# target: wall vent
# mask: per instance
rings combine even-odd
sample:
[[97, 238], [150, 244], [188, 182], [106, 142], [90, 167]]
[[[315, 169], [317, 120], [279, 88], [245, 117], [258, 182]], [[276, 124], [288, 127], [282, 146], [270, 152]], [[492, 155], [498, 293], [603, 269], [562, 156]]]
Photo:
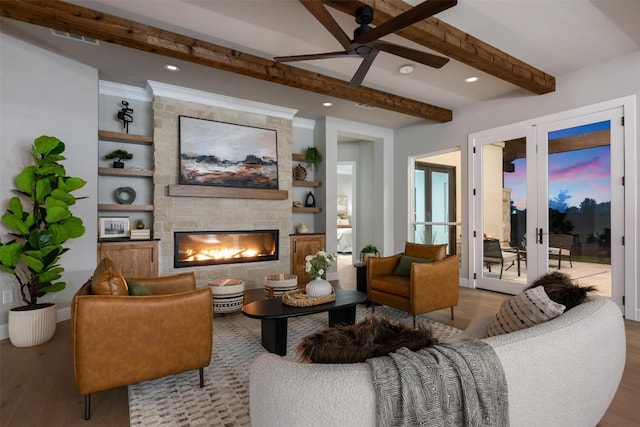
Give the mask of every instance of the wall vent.
[[356, 103], [355, 106], [358, 107], [370, 110], [372, 110], [376, 109], [376, 107], [368, 104], [360, 103]]
[[94, 45], [99, 45], [99, 41], [97, 39], [76, 34], [63, 31], [56, 30], [54, 29], [50, 29], [52, 35], [68, 39], [82, 42]]

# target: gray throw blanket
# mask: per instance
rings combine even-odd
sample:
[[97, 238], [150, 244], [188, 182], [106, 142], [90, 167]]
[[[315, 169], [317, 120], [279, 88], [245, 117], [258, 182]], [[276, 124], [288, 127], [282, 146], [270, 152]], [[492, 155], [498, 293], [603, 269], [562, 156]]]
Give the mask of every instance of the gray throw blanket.
[[437, 345], [414, 352], [404, 348], [385, 356], [366, 360], [372, 368], [376, 399], [377, 426], [424, 426], [433, 427], [474, 426], [509, 427], [507, 385], [501, 363], [492, 347], [479, 340], [464, 340], [457, 342]]

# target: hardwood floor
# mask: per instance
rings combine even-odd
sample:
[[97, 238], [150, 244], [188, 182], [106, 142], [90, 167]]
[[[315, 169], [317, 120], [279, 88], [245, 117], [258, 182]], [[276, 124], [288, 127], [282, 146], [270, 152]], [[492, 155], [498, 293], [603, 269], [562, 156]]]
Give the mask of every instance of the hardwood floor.
[[[92, 398], [92, 420], [87, 422], [83, 418], [83, 398], [76, 393], [73, 376], [70, 321], [59, 322], [55, 337], [48, 343], [30, 348], [14, 348], [7, 339], [0, 343], [1, 367], [1, 384], [0, 425], [16, 427], [52, 426], [129, 426], [127, 388], [125, 387], [94, 394]], [[640, 425], [640, 406], [638, 402], [640, 394], [640, 322], [626, 321], [627, 357], [623, 378], [615, 398], [599, 427], [631, 427]], [[428, 314], [428, 318], [462, 329], [474, 318], [496, 312], [506, 295], [487, 291], [461, 288], [460, 303], [455, 312], [455, 321], [450, 321], [448, 309]], [[352, 277], [341, 277], [344, 288], [355, 288], [355, 273]], [[251, 295], [261, 295], [260, 291]]]

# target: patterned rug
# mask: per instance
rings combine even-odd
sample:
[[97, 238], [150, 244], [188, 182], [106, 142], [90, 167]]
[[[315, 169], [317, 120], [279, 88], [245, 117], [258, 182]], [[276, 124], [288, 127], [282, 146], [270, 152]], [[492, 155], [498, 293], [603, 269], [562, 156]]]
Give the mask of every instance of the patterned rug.
[[[238, 314], [214, 318], [214, 328], [212, 360], [209, 366], [204, 369], [205, 387], [200, 389], [198, 371], [193, 371], [132, 385], [128, 387], [130, 419], [130, 426], [243, 426], [250, 425], [249, 410], [249, 369], [252, 362], [256, 357], [267, 352], [260, 344], [261, 334], [260, 321]], [[287, 359], [295, 360], [294, 348], [297, 342], [306, 335], [327, 328], [327, 312], [318, 314], [288, 319], [288, 336]], [[412, 317], [403, 312], [384, 306], [376, 307], [376, 316], [385, 316], [390, 319], [412, 325]], [[431, 326], [435, 336], [442, 339], [457, 334], [460, 330], [420, 317], [418, 321]], [[371, 310], [359, 305], [357, 309], [357, 320], [369, 314]]]

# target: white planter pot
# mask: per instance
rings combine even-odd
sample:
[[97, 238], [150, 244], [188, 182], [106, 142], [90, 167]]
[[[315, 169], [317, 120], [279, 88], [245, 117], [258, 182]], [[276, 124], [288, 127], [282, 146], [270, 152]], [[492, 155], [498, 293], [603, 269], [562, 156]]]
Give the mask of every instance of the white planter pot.
[[55, 304], [47, 305], [43, 307], [29, 310], [17, 310], [13, 309], [9, 311], [8, 325], [10, 342], [17, 347], [28, 347], [42, 344], [50, 340], [55, 333], [56, 327], [56, 308]]
[[321, 278], [315, 278], [315, 279], [307, 283], [305, 290], [307, 295], [312, 298], [315, 298], [330, 295], [333, 288], [329, 282]]

